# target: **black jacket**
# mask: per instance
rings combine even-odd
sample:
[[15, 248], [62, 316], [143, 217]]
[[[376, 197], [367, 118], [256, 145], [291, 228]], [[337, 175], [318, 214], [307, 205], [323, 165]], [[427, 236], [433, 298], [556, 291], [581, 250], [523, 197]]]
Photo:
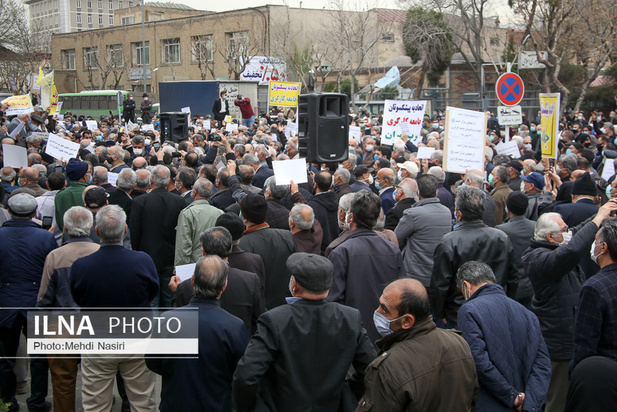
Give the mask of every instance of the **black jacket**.
[[434, 263], [431, 281], [434, 314], [437, 319], [446, 318], [448, 322], [456, 322], [458, 310], [464, 301], [463, 295], [456, 285], [456, 274], [460, 266], [467, 261], [480, 261], [486, 263], [493, 269], [496, 279], [496, 283], [504, 287], [509, 298], [515, 298], [518, 280], [518, 273], [514, 263], [513, 247], [507, 235], [502, 231], [488, 227], [481, 221], [463, 222], [451, 232], [444, 235], [434, 253]]
[[265, 272], [263, 259], [257, 254], [247, 252], [242, 249], [236, 244], [232, 246], [232, 252], [228, 259], [231, 268], [236, 268], [245, 271], [255, 273], [263, 284], [261, 285], [265, 285]]
[[337, 215], [338, 207], [338, 201], [336, 193], [330, 191], [314, 196], [313, 199], [307, 204], [314, 209], [315, 218], [320, 222], [323, 232], [322, 246], [321, 249], [323, 253], [329, 244], [338, 237], [339, 233], [338, 219]]
[[214, 102], [212, 110], [213, 112], [213, 119], [218, 121], [222, 121], [226, 118], [225, 117], [229, 115], [229, 102], [226, 101], [226, 110], [223, 112], [219, 111], [221, 110], [221, 98], [217, 98]]
[[538, 317], [543, 335], [552, 361], [568, 361], [572, 359], [573, 353], [573, 330], [575, 313], [578, 303], [579, 294], [584, 280], [584, 275], [579, 265], [582, 256], [589, 255], [589, 250], [598, 229], [595, 223], [589, 222], [573, 235], [572, 239], [568, 244], [561, 246], [544, 241], [532, 240], [530, 246], [524, 253], [522, 257], [522, 262], [532, 284], [534, 292], [534, 296], [531, 304], [532, 310]]
[[256, 187], [263, 189], [263, 186], [268, 177], [273, 176], [274, 174], [273, 170], [267, 167], [263, 166], [262, 166], [256, 171], [255, 172], [252, 180], [252, 184]]
[[279, 200], [271, 199], [267, 199], [268, 207], [268, 211], [266, 221], [272, 229], [273, 228], [286, 230], [290, 230], [288, 222], [290, 210], [285, 207]]
[[233, 193], [230, 189], [227, 188], [220, 190], [208, 199], [211, 205], [216, 207], [221, 210], [225, 211], [225, 209], [236, 202], [233, 197]]
[[129, 224], [130, 220], [132, 201], [133, 203], [133, 198], [122, 190], [118, 189], [109, 194], [108, 201], [109, 204], [114, 204], [119, 206], [125, 211], [127, 218], [127, 224]]
[[[164, 357], [160, 358], [146, 357], [146, 364], [150, 370], [162, 376], [161, 402], [159, 408], [161, 412], [188, 411], [228, 412], [232, 410], [231, 393], [232, 376], [237, 363], [243, 354], [248, 341], [248, 335], [244, 326], [240, 320], [220, 308], [218, 300], [193, 297], [189, 306], [198, 308], [198, 343], [199, 359]], [[165, 318], [176, 317], [183, 321], [194, 315], [193, 311], [173, 310], [162, 314]], [[158, 338], [166, 338], [170, 336], [163, 335]]]
[[384, 227], [385, 229], [394, 230], [398, 224], [403, 215], [405, 211], [416, 203], [416, 200], [411, 198], [406, 198], [396, 203], [396, 205], [390, 209], [386, 215], [385, 225]]
[[[227, 287], [219, 299], [221, 308], [242, 320], [247, 328], [247, 332], [251, 335], [255, 332], [258, 318], [265, 310], [265, 304], [264, 289], [259, 279], [255, 273], [248, 272], [233, 268], [229, 268], [228, 281]], [[191, 279], [187, 279], [179, 285], [172, 299], [172, 307], [180, 307], [188, 305], [193, 296], [194, 289], [191, 283]]]
[[176, 228], [179, 214], [186, 205], [185, 199], [180, 196], [168, 192], [166, 188], [156, 188], [150, 192], [133, 200], [131, 208], [131, 217], [129, 226], [131, 234], [131, 242], [133, 250], [143, 251], [150, 255], [154, 262], [159, 275], [168, 275], [173, 272], [175, 248]]
[[[363, 392], [363, 380], [365, 368], [377, 355], [363, 327], [359, 311], [336, 303], [300, 299], [292, 304], [287, 304], [264, 313], [258, 320], [257, 332], [251, 340], [243, 357], [238, 363], [233, 382], [233, 395], [238, 412], [249, 411], [257, 404], [256, 410], [332, 412], [339, 411], [344, 398], [349, 395], [353, 398], [347, 386], [359, 397]], [[347, 372], [352, 364], [356, 373], [350, 378], [346, 379]]]

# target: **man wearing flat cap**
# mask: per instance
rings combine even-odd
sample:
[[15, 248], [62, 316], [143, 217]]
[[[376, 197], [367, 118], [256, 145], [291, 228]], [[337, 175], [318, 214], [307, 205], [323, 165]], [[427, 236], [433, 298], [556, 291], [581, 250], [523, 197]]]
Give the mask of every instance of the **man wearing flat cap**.
[[[375, 358], [376, 353], [362, 325], [361, 316], [358, 310], [325, 300], [333, 280], [333, 267], [330, 261], [322, 256], [305, 253], [293, 253], [285, 263], [291, 275], [289, 287], [293, 297], [287, 299], [287, 304], [268, 311], [259, 318], [256, 333], [250, 341], [247, 350], [237, 366], [233, 382], [233, 393], [237, 411], [264, 410], [290, 411], [295, 410], [315, 410], [332, 411], [353, 409], [364, 389], [363, 380], [365, 368]], [[347, 372], [352, 364], [356, 373], [346, 380]]]
[[[0, 304], [7, 309], [0, 310], [0, 393], [2, 397], [0, 405], [4, 404], [10, 412], [20, 409], [16, 399], [16, 377], [13, 371], [16, 353], [21, 333], [25, 334], [26, 320], [26, 308], [36, 306], [45, 260], [48, 254], [58, 246], [54, 236], [32, 220], [38, 204], [33, 196], [25, 192], [11, 195], [8, 201], [8, 210], [11, 218], [0, 229]], [[47, 393], [47, 361], [40, 358], [32, 359], [31, 366], [31, 396], [28, 400], [28, 410], [43, 410]]]
[[266, 221], [268, 209], [268, 201], [260, 194], [250, 193], [242, 199], [240, 203], [242, 219], [246, 225], [246, 229], [238, 244], [243, 250], [260, 255], [264, 262], [266, 278], [265, 283], [265, 290], [266, 308], [270, 309], [285, 304], [285, 297], [289, 297], [288, 285], [290, 274], [285, 264], [287, 258], [297, 250], [296, 243], [293, 236], [289, 230], [271, 228]]
[[55, 219], [61, 231], [63, 230], [63, 215], [70, 207], [83, 205], [82, 195], [92, 178], [92, 165], [87, 162], [73, 160], [68, 163], [66, 167], [66, 174], [70, 181], [70, 185], [59, 192], [54, 199], [55, 209]]
[[554, 211], [560, 214], [565, 223], [570, 227], [575, 227], [590, 217], [596, 214], [599, 207], [595, 205], [595, 200], [598, 194], [597, 187], [589, 173], [585, 171], [573, 184], [571, 193], [572, 197], [572, 203], [568, 204], [562, 204], [555, 207]]

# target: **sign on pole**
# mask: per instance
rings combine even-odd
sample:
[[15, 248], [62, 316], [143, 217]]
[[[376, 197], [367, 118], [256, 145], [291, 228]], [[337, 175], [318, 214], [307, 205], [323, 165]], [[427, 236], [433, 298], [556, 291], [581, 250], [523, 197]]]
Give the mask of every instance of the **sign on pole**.
[[507, 126], [519, 126], [522, 122], [522, 111], [521, 106], [497, 106], [498, 116], [498, 120], [500, 125]]
[[469, 170], [484, 170], [486, 129], [486, 116], [484, 112], [474, 111], [450, 107], [446, 107], [446, 114], [444, 156], [444, 170], [453, 173], [465, 173]]
[[426, 106], [426, 101], [413, 101], [391, 100], [386, 100], [384, 108], [382, 136], [382, 145], [393, 145], [394, 139], [405, 133], [414, 144], [420, 143], [422, 138], [420, 134]]
[[277, 82], [269, 81], [268, 105], [272, 106], [297, 107], [300, 91], [301, 83], [289, 82]]
[[524, 85], [520, 76], [516, 73], [508, 72], [500, 76], [496, 84], [496, 94], [501, 103], [507, 106], [514, 106], [519, 104], [522, 100], [524, 93]]
[[538, 54], [540, 55], [540, 59], [545, 60], [547, 59], [547, 51], [540, 51], [536, 53], [536, 51], [521, 51], [519, 55], [519, 69], [541, 69], [545, 68], [545, 64], [538, 62]]
[[542, 157], [557, 159], [559, 152], [558, 148], [559, 140], [558, 136], [559, 130], [560, 96], [558, 92], [553, 94], [540, 94], [539, 96], [541, 109], [541, 143]]

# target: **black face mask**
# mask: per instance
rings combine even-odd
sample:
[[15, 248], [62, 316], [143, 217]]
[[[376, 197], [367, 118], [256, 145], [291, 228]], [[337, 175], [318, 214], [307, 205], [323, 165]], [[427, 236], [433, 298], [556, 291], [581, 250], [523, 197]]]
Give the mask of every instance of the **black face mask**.
[[111, 156], [107, 156], [106, 161], [110, 164], [114, 163], [113, 162], [113, 158]]
[[429, 168], [432, 167], [436, 166], [436, 164], [432, 162], [429, 162], [428, 164]]

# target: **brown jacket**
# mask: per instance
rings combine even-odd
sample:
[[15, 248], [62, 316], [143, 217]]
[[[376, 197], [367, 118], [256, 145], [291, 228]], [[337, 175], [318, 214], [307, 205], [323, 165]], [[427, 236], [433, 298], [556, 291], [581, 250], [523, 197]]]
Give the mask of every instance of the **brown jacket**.
[[491, 196], [492, 196], [495, 203], [495, 217], [494, 226], [502, 224], [507, 216], [505, 209], [507, 201], [509, 194], [513, 192], [506, 183], [500, 185], [491, 192]]
[[410, 330], [400, 330], [378, 341], [377, 344], [380, 349], [378, 357], [367, 367], [365, 379], [365, 394], [355, 412], [369, 411], [408, 412], [422, 411], [429, 412], [441, 411], [456, 412], [468, 412], [474, 410], [478, 394], [478, 383], [475, 364], [469, 347], [458, 331], [438, 329], [430, 317], [417, 323]]

